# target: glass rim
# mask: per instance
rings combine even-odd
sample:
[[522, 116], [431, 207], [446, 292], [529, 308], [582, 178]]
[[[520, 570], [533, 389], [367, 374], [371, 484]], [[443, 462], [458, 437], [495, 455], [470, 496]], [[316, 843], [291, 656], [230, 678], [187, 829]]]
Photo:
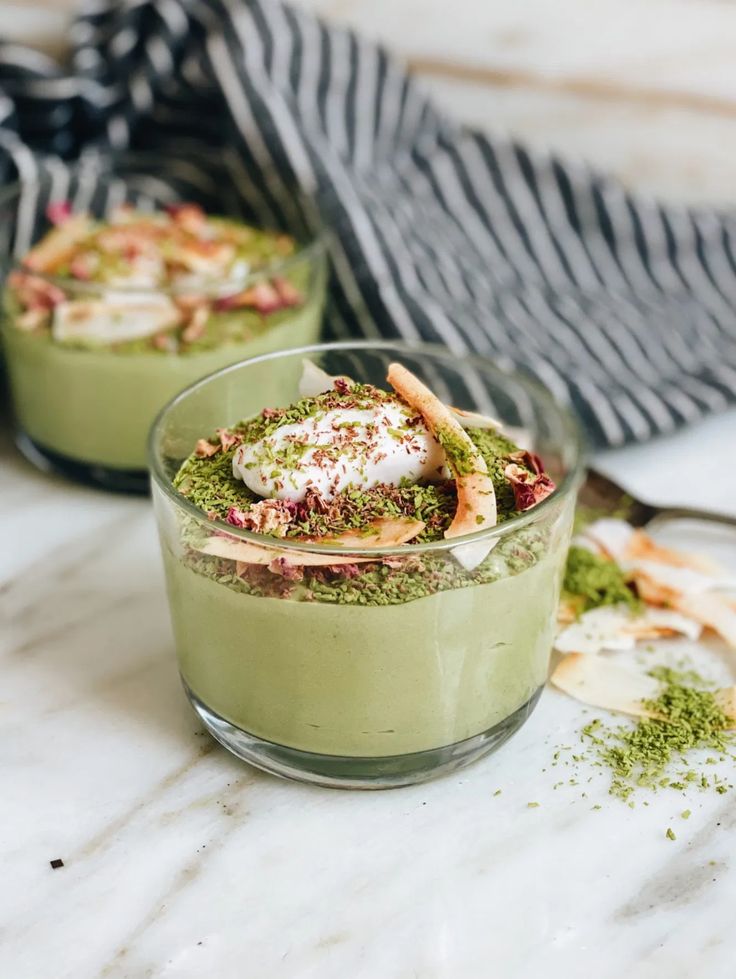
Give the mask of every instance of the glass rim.
[[[69, 292], [113, 292], [121, 294], [166, 295], [184, 295], [202, 291], [208, 296], [220, 295], [230, 287], [242, 290], [267, 278], [280, 275], [305, 262], [314, 263], [324, 260], [327, 250], [327, 231], [322, 225], [300, 244], [297, 238], [287, 232], [278, 232], [272, 228], [263, 228], [238, 219], [205, 211], [209, 217], [223, 217], [259, 231], [287, 234], [295, 240], [298, 246], [295, 252], [234, 279], [226, 279], [220, 276], [198, 276], [195, 285], [162, 284], [155, 286], [113, 285], [104, 282], [86, 281], [67, 276], [55, 276], [36, 271], [24, 265], [22, 258], [10, 257], [0, 262], [6, 273], [19, 272], [32, 275]], [[86, 167], [104, 172], [105, 168], [99, 165], [100, 160], [108, 164], [107, 170], [114, 170], [115, 163], [136, 156], [156, 158], [161, 156], [143, 151], [115, 156], [94, 157], [86, 161], [82, 159], [75, 165], [80, 171]], [[39, 186], [40, 180], [33, 178], [27, 181], [17, 180], [0, 190], [0, 208], [21, 195], [22, 191], [30, 186]], [[143, 213], [160, 213], [165, 208]], [[181, 204], [192, 203], [181, 199]]]
[[266, 363], [287, 356], [304, 356], [342, 350], [378, 350], [395, 351], [400, 358], [401, 351], [414, 355], [424, 353], [456, 363], [459, 357], [441, 344], [417, 343], [389, 340], [349, 340], [314, 344], [264, 354], [218, 369], [183, 389], [160, 410], [149, 431], [147, 451], [151, 480], [169, 500], [190, 516], [216, 531], [258, 546], [286, 552], [380, 557], [445, 551], [483, 541], [497, 541], [541, 519], [554, 505], [578, 489], [585, 465], [586, 447], [579, 423], [565, 406], [561, 405], [543, 385], [519, 372], [504, 372], [489, 360], [477, 354], [463, 354], [460, 358], [504, 379], [510, 379], [529, 392], [549, 398], [562, 423], [565, 443], [570, 445], [574, 454], [570, 467], [552, 493], [535, 506], [515, 517], [489, 528], [454, 538], [382, 547], [354, 547], [277, 538], [247, 530], [210, 517], [178, 491], [164, 471], [158, 446], [163, 427], [170, 412], [193, 394], [219, 377], [247, 366]]

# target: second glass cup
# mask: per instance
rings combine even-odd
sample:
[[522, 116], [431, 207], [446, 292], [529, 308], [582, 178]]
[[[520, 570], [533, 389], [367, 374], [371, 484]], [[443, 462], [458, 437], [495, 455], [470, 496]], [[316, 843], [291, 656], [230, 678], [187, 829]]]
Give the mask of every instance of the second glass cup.
[[[161, 413], [150, 438], [150, 465], [179, 665], [188, 697], [208, 730], [239, 757], [272, 772], [330, 786], [389, 787], [421, 781], [465, 764], [497, 747], [521, 725], [535, 705], [546, 679], [581, 462], [577, 428], [546, 391], [479, 358], [459, 358], [442, 349], [387, 343], [332, 344], [265, 356], [222, 370], [185, 391]], [[360, 528], [369, 519], [357, 503], [354, 538], [341, 548], [313, 540], [302, 541], [253, 532], [214, 512], [205, 500], [221, 502], [238, 487], [233, 481], [229, 427], [295, 402], [305, 358], [332, 377], [342, 376], [386, 390], [386, 365], [397, 360], [423, 380], [447, 403], [471, 410], [493, 411], [508, 432], [519, 429], [543, 458], [558, 489], [540, 503], [492, 528], [455, 539], [369, 548]], [[207, 472], [206, 482], [197, 488], [176, 476], [187, 457], [198, 481]], [[338, 430], [360, 423], [357, 414], [335, 425]], [[311, 407], [301, 402], [294, 419]], [[221, 442], [206, 442], [219, 429]]]
[[252, 229], [236, 220], [208, 214], [201, 207], [172, 204], [151, 213], [137, 210], [138, 186], [125, 172], [95, 173], [98, 190], [90, 204], [56, 202], [27, 221], [27, 210], [45, 192], [27, 185], [7, 192], [0, 203], [4, 237], [13, 256], [3, 295], [2, 335], [20, 449], [36, 463], [109, 488], [147, 492], [146, 437], [152, 421], [164, 403], [189, 384], [219, 368], [259, 354], [318, 340], [325, 294], [325, 255], [321, 239], [296, 242], [285, 234]]

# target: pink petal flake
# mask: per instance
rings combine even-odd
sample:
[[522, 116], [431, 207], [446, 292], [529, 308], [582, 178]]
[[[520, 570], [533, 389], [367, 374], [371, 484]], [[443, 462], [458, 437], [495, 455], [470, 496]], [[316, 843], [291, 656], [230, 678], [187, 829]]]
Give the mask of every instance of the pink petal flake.
[[217, 428], [216, 432], [220, 440], [220, 444], [225, 451], [240, 444], [243, 440], [242, 435], [230, 432], [227, 428]]
[[280, 528], [285, 528], [293, 519], [295, 508], [286, 501], [276, 500], [264, 500], [253, 504], [247, 511], [233, 506], [228, 511], [226, 521], [234, 526], [250, 530], [256, 533], [269, 534], [283, 532]]
[[70, 201], [57, 201], [49, 204], [46, 209], [46, 216], [51, 223], [58, 226], [68, 221], [72, 214], [72, 207]]
[[268, 567], [271, 572], [280, 576], [289, 581], [298, 581], [302, 579], [304, 575], [304, 571], [302, 567], [293, 565], [284, 557], [277, 557], [272, 560]]
[[525, 511], [535, 506], [554, 491], [556, 485], [549, 476], [544, 473], [531, 473], [515, 463], [511, 463], [504, 469], [504, 474], [512, 486], [516, 507], [519, 511]]
[[8, 284], [15, 292], [20, 303], [27, 309], [38, 309], [49, 310], [65, 300], [66, 296], [62, 289], [43, 278], [21, 271], [15, 271], [8, 276]]
[[507, 457], [513, 462], [525, 467], [530, 470], [536, 475], [540, 475], [544, 474], [544, 465], [539, 455], [526, 450], [522, 450], [517, 452], [512, 453]]
[[199, 439], [196, 444], [194, 454], [199, 458], [205, 458], [210, 457], [219, 452], [221, 447], [219, 444], [215, 445], [206, 439]]
[[170, 205], [166, 209], [168, 214], [175, 223], [184, 230], [192, 234], [198, 234], [207, 223], [207, 218], [205, 213], [199, 205], [192, 203], [183, 202]]
[[99, 258], [96, 253], [90, 252], [82, 252], [74, 257], [71, 261], [69, 267], [70, 274], [75, 278], [84, 281], [88, 281], [93, 277], [99, 266]]
[[273, 280], [273, 284], [284, 307], [293, 307], [301, 304], [303, 300], [302, 294], [292, 283], [285, 279], [280, 277]]

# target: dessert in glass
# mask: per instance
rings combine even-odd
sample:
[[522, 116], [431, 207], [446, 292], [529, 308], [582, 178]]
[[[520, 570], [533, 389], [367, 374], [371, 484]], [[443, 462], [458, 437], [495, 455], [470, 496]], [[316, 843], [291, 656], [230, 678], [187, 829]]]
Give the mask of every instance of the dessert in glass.
[[[270, 351], [318, 340], [325, 287], [324, 253], [320, 239], [301, 245], [289, 234], [257, 229], [239, 221], [209, 214], [199, 204], [182, 202], [149, 212], [127, 203], [115, 205], [97, 215], [57, 201], [37, 223], [31, 247], [17, 254], [5, 280], [2, 333], [20, 449], [37, 464], [111, 488], [147, 491], [146, 440], [151, 423], [164, 403], [192, 382], [225, 365]], [[12, 202], [5, 199], [4, 210], [10, 212]]]
[[535, 705], [546, 680], [581, 462], [577, 427], [546, 391], [519, 377], [503, 373], [481, 358], [456, 356], [436, 346], [413, 347], [387, 341], [329, 344], [261, 357], [214, 373], [179, 395], [160, 414], [150, 436], [150, 466], [178, 659], [185, 690], [207, 729], [236, 755], [270, 772], [326, 785], [367, 788], [411, 784], [460, 767], [499, 746], [522, 724]]

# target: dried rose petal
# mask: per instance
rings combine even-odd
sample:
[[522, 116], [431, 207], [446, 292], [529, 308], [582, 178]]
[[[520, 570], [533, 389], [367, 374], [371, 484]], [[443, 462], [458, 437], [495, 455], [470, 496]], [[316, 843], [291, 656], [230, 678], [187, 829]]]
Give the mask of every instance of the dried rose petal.
[[71, 260], [69, 268], [70, 274], [75, 278], [86, 281], [90, 280], [97, 270], [99, 266], [99, 256], [93, 252], [84, 252], [77, 255]]
[[302, 294], [292, 283], [285, 279], [279, 277], [273, 279], [273, 284], [281, 300], [283, 306], [289, 307], [299, 305], [303, 300]]
[[57, 226], [62, 224], [70, 218], [72, 214], [72, 207], [70, 201], [57, 201], [49, 204], [46, 209], [46, 216], [50, 222]]
[[508, 457], [512, 462], [517, 463], [532, 471], [535, 475], [540, 475], [544, 473], [544, 465], [539, 455], [526, 450], [522, 450], [517, 452], [511, 453]]
[[289, 506], [285, 501], [277, 500], [264, 500], [254, 504], [247, 510], [231, 506], [226, 517], [226, 521], [234, 526], [251, 530], [257, 533], [273, 533], [283, 529], [291, 522], [294, 512], [294, 508]]
[[219, 444], [215, 445], [210, 442], [206, 439], [202, 438], [197, 441], [194, 452], [198, 458], [204, 458], [211, 457], [219, 451], [221, 447]]
[[241, 443], [243, 439], [242, 435], [230, 432], [227, 428], [217, 428], [216, 432], [220, 440], [220, 444], [225, 451]]
[[353, 578], [359, 575], [362, 569], [356, 564], [340, 564], [342, 565], [328, 566], [326, 570], [331, 572], [338, 576], [348, 578]]
[[181, 202], [167, 206], [166, 211], [175, 223], [184, 230], [196, 235], [204, 226], [207, 222], [207, 218], [205, 213], [199, 205], [192, 203]]
[[247, 512], [236, 507], [230, 507], [226, 516], [226, 522], [237, 527], [244, 528], [248, 526], [249, 519]]
[[66, 297], [63, 291], [59, 287], [44, 279], [22, 271], [15, 271], [8, 276], [8, 285], [14, 289], [21, 304], [28, 309], [39, 309], [48, 310], [64, 301]]
[[303, 579], [304, 573], [303, 567], [291, 564], [285, 557], [276, 557], [268, 565], [270, 571], [281, 576], [287, 580], [294, 581], [298, 581]]
[[521, 511], [527, 510], [537, 504], [555, 490], [555, 484], [549, 476], [544, 473], [532, 474], [517, 464], [511, 463], [504, 469], [504, 474], [511, 484], [514, 495], [516, 508]]

